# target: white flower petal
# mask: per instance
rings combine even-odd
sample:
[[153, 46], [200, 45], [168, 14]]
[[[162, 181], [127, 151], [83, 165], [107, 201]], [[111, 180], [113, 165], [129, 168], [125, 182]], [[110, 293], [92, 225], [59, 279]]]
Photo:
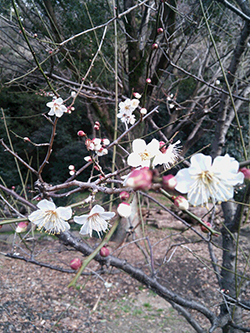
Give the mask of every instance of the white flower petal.
[[71, 207], [58, 207], [56, 210], [57, 214], [63, 219], [65, 220], [69, 220], [72, 216], [72, 211]]
[[40, 201], [37, 205], [37, 206], [39, 209], [50, 210], [55, 210], [56, 208], [55, 204], [53, 202], [46, 199], [44, 199]]

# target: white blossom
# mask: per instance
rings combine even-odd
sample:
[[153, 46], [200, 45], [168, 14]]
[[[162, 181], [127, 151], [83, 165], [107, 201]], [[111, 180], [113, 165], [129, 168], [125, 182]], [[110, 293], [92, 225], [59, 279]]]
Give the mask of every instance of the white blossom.
[[233, 198], [234, 194], [234, 190], [233, 186], [243, 183], [244, 179], [243, 173], [239, 172], [239, 163], [233, 158], [228, 155], [216, 157], [212, 164], [212, 158], [201, 153], [191, 156], [191, 167], [183, 169], [178, 172], [176, 176], [177, 183], [176, 190], [182, 193], [187, 193], [188, 200], [193, 206], [207, 204], [211, 197], [213, 203], [226, 201]]
[[164, 159], [162, 152], [158, 149], [160, 149], [160, 144], [158, 140], [154, 139], [148, 144], [142, 139], [135, 139], [132, 144], [132, 147], [133, 151], [128, 157], [127, 164], [133, 167], [143, 166], [141, 167], [150, 167], [150, 165], [155, 166], [163, 163]]
[[111, 219], [115, 216], [115, 212], [105, 212], [104, 208], [99, 205], [95, 205], [91, 210], [89, 214], [85, 215], [77, 216], [74, 217], [74, 221], [77, 223], [82, 225], [80, 232], [80, 234], [84, 235], [89, 234], [91, 238], [93, 230], [97, 232], [100, 238], [100, 232], [105, 232], [108, 228], [109, 225], [107, 221]]
[[57, 234], [66, 231], [70, 229], [70, 225], [66, 221], [70, 219], [72, 215], [72, 209], [69, 207], [56, 207], [54, 203], [45, 199], [40, 201], [37, 205], [39, 209], [35, 211], [28, 216], [29, 220], [38, 227], [38, 231], [44, 228], [47, 233]]
[[57, 117], [61, 117], [67, 110], [66, 106], [64, 105], [63, 104], [63, 100], [62, 98], [58, 98], [54, 100], [51, 102], [49, 102], [45, 105], [50, 108], [48, 115], [51, 116], [55, 115]]

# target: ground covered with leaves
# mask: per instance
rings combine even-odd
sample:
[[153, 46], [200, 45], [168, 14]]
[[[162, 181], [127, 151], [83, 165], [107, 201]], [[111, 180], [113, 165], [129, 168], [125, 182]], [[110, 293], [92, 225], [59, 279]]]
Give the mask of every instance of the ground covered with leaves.
[[[83, 259], [80, 253], [70, 250], [53, 237], [37, 233], [35, 237], [40, 239], [36, 244], [35, 251], [36, 255], [35, 260], [55, 266], [66, 271], [62, 272], [8, 257], [6, 254], [14, 252], [27, 257], [27, 250], [17, 246], [13, 250], [13, 243], [17, 243], [10, 231], [1, 230], [0, 239], [0, 295], [1, 299], [0, 312], [0, 332], [7, 332], [110, 332], [116, 333], [143, 332], [167, 332], [190, 333], [195, 331], [168, 303], [127, 275], [111, 267], [102, 267], [94, 261], [89, 264], [77, 283], [76, 288], [67, 288], [75, 273], [70, 268], [69, 264], [70, 260], [76, 257]], [[209, 262], [209, 255], [206, 243], [200, 241], [198, 236], [192, 231], [185, 228], [178, 222], [162, 211], [155, 211], [148, 214], [146, 226], [153, 252], [155, 269], [158, 274], [159, 281], [168, 288], [186, 297], [208, 305], [212, 311], [216, 309], [222, 300], [216, 281], [216, 277]], [[118, 242], [110, 242], [109, 249], [116, 255], [147, 271], [148, 267], [140, 250], [134, 243], [124, 242], [122, 249], [117, 250]], [[243, 248], [249, 246], [249, 238], [248, 225], [245, 229]], [[213, 241], [219, 246], [215, 248], [215, 253], [219, 259], [221, 255], [220, 244], [220, 236]], [[93, 246], [97, 245], [97, 239], [88, 240], [89, 244]], [[208, 323], [204, 318], [200, 318], [202, 325], [207, 327]], [[143, 240], [139, 245], [144, 246]], [[33, 246], [32, 239], [29, 244]], [[195, 228], [200, 229], [196, 224]]]

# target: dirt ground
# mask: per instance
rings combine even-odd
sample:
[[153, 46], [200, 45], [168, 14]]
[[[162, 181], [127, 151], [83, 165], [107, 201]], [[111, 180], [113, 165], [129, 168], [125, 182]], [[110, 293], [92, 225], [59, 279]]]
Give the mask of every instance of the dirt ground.
[[[13, 233], [1, 230], [0, 235], [0, 332], [8, 333], [23, 332], [69, 332], [130, 333], [134, 332], [153, 333], [163, 332], [190, 333], [194, 332], [191, 326], [168, 303], [122, 272], [115, 269], [108, 268], [106, 273], [101, 274], [99, 264], [91, 262], [77, 283], [77, 288], [68, 288], [68, 284], [74, 276], [74, 272], [61, 272], [4, 256], [13, 250], [12, 246], [14, 242]], [[209, 256], [207, 246], [204, 242], [199, 242], [199, 237], [192, 231], [186, 231], [180, 223], [173, 220], [162, 212], [155, 212], [149, 216], [146, 227], [153, 249], [155, 268], [158, 272], [159, 279], [166, 286], [188, 298], [204, 303], [209, 306], [211, 310], [216, 310], [221, 301], [221, 296], [217, 288], [215, 275], [208, 260]], [[70, 260], [76, 257], [82, 258], [80, 254], [65, 247], [54, 237], [37, 234], [36, 238], [41, 238], [37, 244], [35, 250], [37, 261], [50, 263], [64, 269], [70, 269], [69, 264]], [[140, 250], [134, 243], [126, 245], [119, 253], [119, 257], [124, 258], [143, 269], [147, 268]], [[246, 251], [249, 246], [249, 237], [248, 226], [245, 227], [245, 240], [242, 245]], [[16, 246], [14, 251], [27, 256], [27, 249]], [[112, 253], [116, 248], [118, 243], [112, 242], [108, 245]], [[219, 258], [221, 254], [220, 247], [215, 247], [215, 253]], [[205, 327], [209, 327], [205, 319], [201, 317], [201, 324]], [[92, 239], [88, 242], [94, 246], [97, 239]], [[214, 240], [220, 246], [220, 236]]]

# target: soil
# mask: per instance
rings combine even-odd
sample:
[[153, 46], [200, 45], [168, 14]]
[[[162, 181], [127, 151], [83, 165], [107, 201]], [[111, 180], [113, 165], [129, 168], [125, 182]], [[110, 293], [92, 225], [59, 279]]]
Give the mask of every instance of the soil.
[[[62, 272], [8, 257], [5, 254], [14, 252], [27, 257], [28, 250], [18, 240], [13, 233], [2, 228], [0, 232], [0, 332], [8, 333], [23, 332], [96, 332], [128, 333], [132, 332], [155, 333], [162, 332], [191, 333], [195, 331], [168, 303], [133, 279], [124, 273], [112, 268], [106, 268], [106, 273], [102, 272], [99, 264], [93, 261], [85, 268], [85, 274], [80, 277], [75, 288], [67, 288], [75, 273], [69, 266], [69, 261], [76, 257], [82, 258], [80, 253], [70, 250], [63, 245], [54, 237], [43, 234], [36, 233], [35, 259], [40, 262], [47, 263], [69, 272]], [[216, 277], [209, 261], [209, 253], [205, 242], [201, 242], [199, 236], [162, 211], [150, 211], [147, 215], [147, 224], [145, 228], [150, 240], [154, 258], [154, 269], [157, 270], [159, 281], [177, 293], [205, 304], [215, 312], [222, 300], [216, 281]], [[148, 266], [140, 249], [132, 242], [124, 243], [122, 248], [117, 252], [117, 242], [112, 241], [109, 245], [110, 251], [148, 272]], [[246, 225], [241, 245], [244, 250], [249, 250], [249, 226]], [[221, 258], [220, 236], [213, 240], [218, 246], [214, 247], [216, 257]], [[201, 326], [209, 328], [209, 323], [203, 318], [199, 318]], [[95, 246], [99, 240], [93, 238], [87, 241], [90, 245]], [[27, 244], [33, 247], [33, 240], [28, 240]], [[145, 242], [140, 240], [140, 246], [145, 248]], [[196, 230], [200, 230], [199, 226], [193, 225]]]

